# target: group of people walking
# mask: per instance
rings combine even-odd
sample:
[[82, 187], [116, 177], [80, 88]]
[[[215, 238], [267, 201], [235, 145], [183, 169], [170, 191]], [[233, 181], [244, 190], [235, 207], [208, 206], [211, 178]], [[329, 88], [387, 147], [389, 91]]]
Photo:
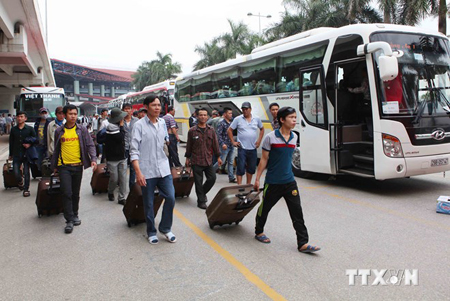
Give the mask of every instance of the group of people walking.
[[[252, 114], [252, 108], [250, 102], [244, 102], [241, 107], [243, 114], [233, 118], [231, 108], [225, 108], [220, 117], [218, 113], [210, 120], [207, 111], [203, 109], [197, 111], [192, 126], [188, 132], [185, 156], [187, 165], [192, 167], [197, 198], [197, 207], [206, 210], [208, 201], [207, 195], [216, 181], [216, 169], [227, 163], [227, 172], [230, 183], [241, 184], [245, 174], [247, 184], [252, 183], [252, 178], [256, 171], [255, 189], [259, 189], [261, 175], [267, 167], [263, 199], [256, 218], [255, 238], [261, 242], [269, 244], [270, 240], [263, 232], [269, 211], [282, 196], [286, 199], [293, 224], [297, 234], [298, 250], [302, 252], [315, 252], [321, 248], [308, 245], [308, 234], [304, 224], [298, 188], [290, 167], [292, 156], [298, 137], [292, 130], [297, 122], [295, 109], [288, 107], [280, 108], [276, 103], [269, 106], [274, 120], [272, 124], [275, 130], [267, 135], [263, 141], [264, 128], [260, 118]], [[107, 112], [98, 119], [97, 132], [106, 129], [106, 136], [102, 152], [110, 172], [110, 181], [108, 191], [108, 199], [114, 201], [114, 191], [119, 185], [118, 202], [124, 205], [127, 186], [130, 190], [136, 181], [142, 188], [149, 244], [157, 244], [159, 240], [157, 234], [158, 230], [170, 242], [176, 242], [177, 238], [172, 231], [173, 213], [175, 202], [175, 191], [170, 168], [181, 166], [177, 148], [179, 140], [178, 128], [174, 118], [174, 108], [170, 106], [166, 115], [160, 119], [161, 104], [157, 96], [152, 95], [144, 98], [143, 107], [146, 111], [146, 115], [140, 119], [133, 117], [131, 104], [124, 104], [122, 109], [113, 108], [107, 120]], [[78, 110], [73, 104], [55, 109], [56, 119], [51, 121], [46, 116], [47, 112], [44, 108], [40, 110], [41, 116], [34, 128], [24, 125], [27, 118], [26, 112], [17, 112], [17, 126], [12, 129], [10, 140], [10, 157], [14, 162], [14, 169], [18, 178], [20, 177], [19, 168], [23, 166], [25, 183], [21, 184], [25, 196], [29, 196], [29, 175], [26, 157], [26, 151], [29, 147], [38, 146], [43, 156], [51, 156], [51, 169], [59, 173], [64, 204], [65, 232], [70, 234], [75, 226], [81, 225], [81, 221], [78, 214], [81, 182], [84, 169], [91, 167], [94, 171], [97, 167], [97, 151], [92, 136], [84, 125], [77, 123]], [[156, 229], [153, 207], [156, 188], [165, 199], [160, 223]], [[262, 142], [262, 157], [256, 173], [257, 151]], [[235, 177], [233, 167], [235, 152], [237, 146], [237, 168]], [[130, 169], [130, 174], [128, 184], [126, 178], [128, 165]], [[26, 137], [35, 137], [34, 142], [27, 142]], [[237, 131], [236, 140], [233, 131]]]

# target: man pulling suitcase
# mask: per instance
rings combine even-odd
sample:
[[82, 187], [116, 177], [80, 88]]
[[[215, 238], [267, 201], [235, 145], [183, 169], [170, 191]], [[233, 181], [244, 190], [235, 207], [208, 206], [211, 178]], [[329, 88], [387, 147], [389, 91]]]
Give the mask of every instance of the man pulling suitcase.
[[308, 245], [308, 232], [304, 222], [298, 187], [293, 174], [291, 166], [293, 152], [296, 146], [298, 137], [292, 130], [295, 126], [297, 117], [295, 109], [291, 107], [284, 107], [278, 110], [277, 118], [281, 128], [268, 134], [265, 138], [262, 147], [262, 156], [258, 166], [256, 179], [254, 185], [254, 189], [259, 189], [260, 183], [260, 177], [267, 166], [267, 171], [265, 179], [263, 201], [259, 207], [256, 218], [255, 239], [263, 243], [271, 243], [270, 239], [264, 234], [264, 228], [269, 212], [282, 196], [286, 201], [297, 237], [297, 246], [299, 252], [308, 253], [319, 251], [320, 247]]

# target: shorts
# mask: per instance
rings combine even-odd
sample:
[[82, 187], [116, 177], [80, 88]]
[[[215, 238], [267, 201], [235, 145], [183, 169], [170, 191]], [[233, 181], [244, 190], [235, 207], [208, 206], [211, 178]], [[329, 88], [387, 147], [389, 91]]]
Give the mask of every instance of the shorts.
[[236, 175], [241, 176], [243, 176], [246, 172], [249, 174], [255, 174], [256, 169], [257, 157], [257, 150], [255, 149], [251, 150], [247, 150], [240, 148], [238, 150], [237, 164], [237, 168]]

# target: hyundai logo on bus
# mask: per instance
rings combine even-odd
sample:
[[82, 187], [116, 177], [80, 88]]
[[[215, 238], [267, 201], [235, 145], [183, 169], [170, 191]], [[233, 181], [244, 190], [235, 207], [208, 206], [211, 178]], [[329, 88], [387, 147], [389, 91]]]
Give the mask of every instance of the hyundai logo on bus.
[[445, 138], [446, 134], [444, 130], [439, 128], [439, 129], [434, 130], [431, 135], [433, 139], [438, 140], [443, 140]]
[[349, 278], [349, 286], [355, 286], [355, 278], [361, 275], [361, 285], [365, 286], [369, 286], [369, 277], [372, 286], [377, 286], [381, 284], [382, 286], [391, 285], [395, 285], [400, 286], [403, 282], [403, 285], [410, 286], [412, 285], [417, 286], [418, 284], [418, 269], [403, 269], [405, 270], [383, 269], [379, 270], [375, 269], [346, 269], [346, 274]]

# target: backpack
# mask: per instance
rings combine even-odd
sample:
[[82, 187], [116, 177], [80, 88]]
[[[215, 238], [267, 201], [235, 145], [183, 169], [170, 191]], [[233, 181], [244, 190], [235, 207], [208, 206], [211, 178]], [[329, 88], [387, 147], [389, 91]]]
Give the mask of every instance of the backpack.
[[103, 130], [98, 131], [97, 136], [97, 143], [100, 144], [104, 144], [106, 141], [106, 127], [102, 129]]

